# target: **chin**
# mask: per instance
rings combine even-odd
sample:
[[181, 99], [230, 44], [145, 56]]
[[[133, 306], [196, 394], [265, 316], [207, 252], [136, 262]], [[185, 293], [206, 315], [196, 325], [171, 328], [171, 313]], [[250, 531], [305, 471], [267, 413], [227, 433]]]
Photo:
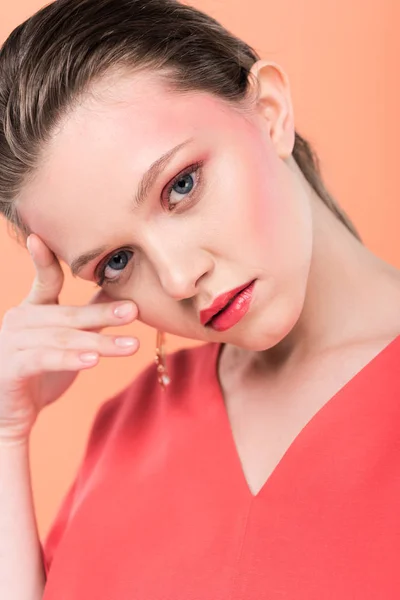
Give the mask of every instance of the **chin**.
[[230, 336], [228, 331], [225, 332], [226, 339], [220, 340], [226, 343], [231, 344], [252, 351], [262, 351], [269, 350], [283, 341], [291, 332], [299, 320], [303, 306], [294, 305], [293, 300], [288, 302], [280, 302], [279, 310], [277, 307], [269, 307], [260, 315], [253, 319], [246, 325], [244, 324], [233, 336], [233, 329]]

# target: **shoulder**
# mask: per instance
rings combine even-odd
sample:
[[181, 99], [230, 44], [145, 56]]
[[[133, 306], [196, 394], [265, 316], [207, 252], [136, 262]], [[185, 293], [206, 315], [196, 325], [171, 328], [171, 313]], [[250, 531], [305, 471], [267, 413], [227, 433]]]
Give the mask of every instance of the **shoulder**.
[[157, 377], [157, 368], [155, 362], [150, 364], [135, 377], [130, 384], [100, 405], [93, 422], [88, 441], [88, 445], [92, 450], [99, 444], [103, 445], [106, 439], [121, 432], [121, 428], [130, 427], [142, 427], [144, 423], [150, 419], [161, 402], [167, 399], [171, 403], [178, 404], [185, 397], [190, 397], [193, 391], [205, 386], [206, 373], [213, 374], [213, 359], [218, 349], [217, 344], [209, 343], [193, 347], [182, 349], [166, 355], [166, 363], [171, 382], [166, 390], [162, 390]]

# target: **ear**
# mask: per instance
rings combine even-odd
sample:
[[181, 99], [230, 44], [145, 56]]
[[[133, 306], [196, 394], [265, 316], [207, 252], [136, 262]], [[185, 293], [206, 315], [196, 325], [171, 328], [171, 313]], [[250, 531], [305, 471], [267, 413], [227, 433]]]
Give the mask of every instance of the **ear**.
[[279, 157], [283, 159], [288, 158], [292, 153], [295, 140], [295, 132], [293, 111], [289, 81], [287, 76], [280, 66], [275, 63], [264, 60], [260, 60], [252, 65], [250, 72], [249, 79], [251, 91], [255, 96], [255, 110], [259, 116], [263, 118], [267, 127], [270, 138]]

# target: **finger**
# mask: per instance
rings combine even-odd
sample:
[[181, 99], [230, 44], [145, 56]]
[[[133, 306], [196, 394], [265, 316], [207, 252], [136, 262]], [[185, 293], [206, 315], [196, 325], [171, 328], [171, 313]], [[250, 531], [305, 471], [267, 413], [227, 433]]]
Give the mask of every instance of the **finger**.
[[99, 355], [107, 357], [131, 354], [137, 350], [139, 346], [139, 339], [129, 336], [105, 335], [80, 330], [64, 328], [47, 328], [23, 330], [10, 334], [9, 347], [15, 349], [15, 351], [22, 351], [35, 348], [39, 349], [43, 347], [59, 349], [74, 350], [82, 352], [97, 352]]
[[[89, 305], [101, 304], [105, 304], [107, 303], [112, 304], [112, 311], [114, 311], [117, 306], [123, 306], [126, 302], [128, 305], [132, 305], [131, 308], [133, 312], [129, 320], [135, 319], [138, 314], [138, 309], [136, 305], [132, 303], [132, 300], [120, 300], [116, 302], [115, 298], [111, 298], [103, 289], [99, 289], [96, 293], [89, 301]], [[118, 322], [122, 325], [121, 319], [124, 319], [123, 323], [130, 322], [125, 320], [127, 315], [124, 317], [121, 313], [118, 316]], [[91, 330], [99, 333], [103, 329], [103, 325], [98, 327], [90, 327]], [[109, 324], [114, 325], [115, 323]]]
[[96, 353], [81, 353], [75, 350], [66, 350], [50, 348], [37, 348], [33, 349], [29, 349], [18, 352], [15, 358], [12, 371], [10, 375], [13, 381], [22, 381], [27, 378], [49, 372], [72, 371], [76, 371], [94, 366], [99, 362], [99, 355]]
[[[114, 301], [103, 289], [99, 289], [96, 293], [89, 301], [89, 305], [108, 303], [114, 302]], [[93, 331], [99, 333], [103, 329], [103, 325], [98, 327], [89, 328]]]
[[[137, 317], [138, 309], [132, 301], [115, 302], [93, 305], [75, 306], [53, 305], [37, 305], [26, 303], [13, 307], [6, 312], [3, 319], [3, 327], [8, 330], [24, 330], [28, 328], [65, 327], [76, 329], [94, 329], [127, 324]], [[124, 313], [121, 308], [128, 304], [129, 311]]]
[[60, 264], [56, 256], [36, 234], [31, 234], [27, 240], [27, 247], [32, 258], [36, 273], [31, 289], [28, 295], [21, 304], [58, 304], [58, 300], [64, 281], [64, 274]]

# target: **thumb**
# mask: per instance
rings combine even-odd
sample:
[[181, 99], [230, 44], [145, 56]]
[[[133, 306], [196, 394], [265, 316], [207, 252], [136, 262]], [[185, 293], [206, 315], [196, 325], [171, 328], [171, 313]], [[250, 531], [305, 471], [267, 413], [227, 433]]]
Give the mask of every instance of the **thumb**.
[[27, 246], [35, 267], [36, 275], [29, 293], [23, 303], [40, 304], [58, 304], [58, 298], [63, 286], [64, 280], [64, 274], [57, 257], [37, 235], [31, 234], [27, 240]]

